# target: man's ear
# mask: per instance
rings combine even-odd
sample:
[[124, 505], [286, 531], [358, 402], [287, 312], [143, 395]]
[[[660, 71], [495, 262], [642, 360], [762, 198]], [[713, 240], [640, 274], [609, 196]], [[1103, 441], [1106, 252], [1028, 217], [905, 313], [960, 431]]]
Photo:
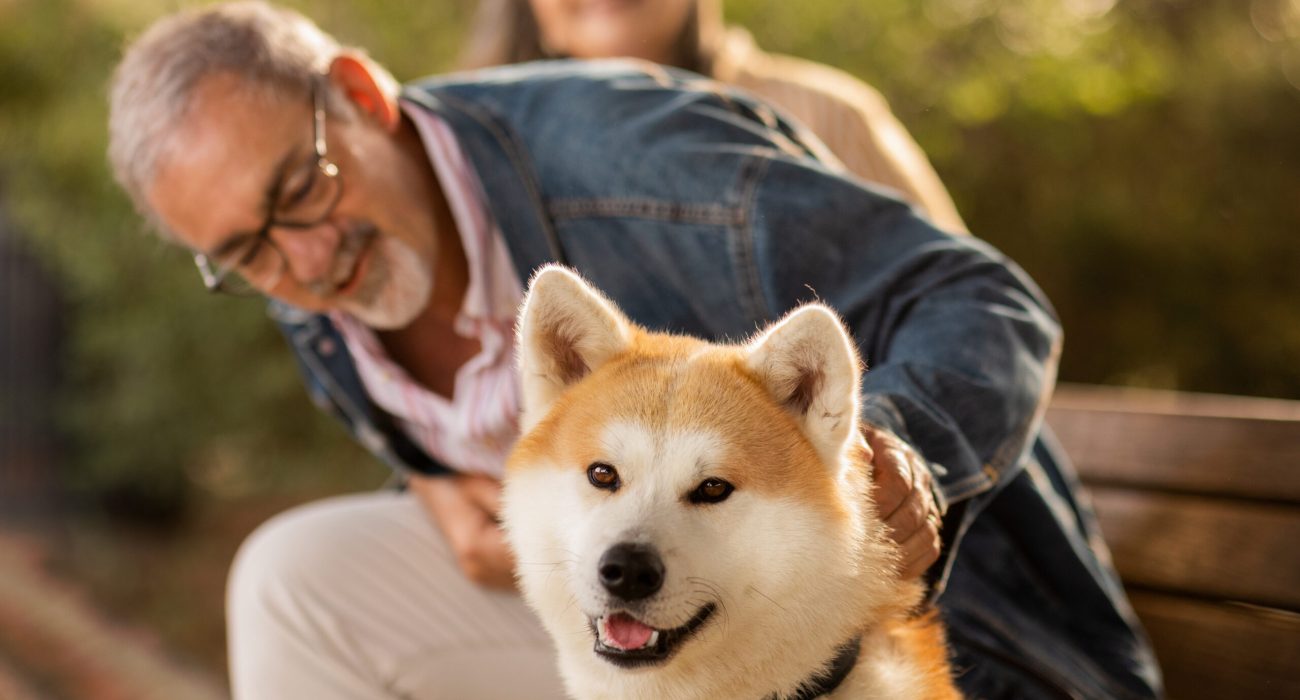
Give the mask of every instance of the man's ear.
[[397, 99], [400, 88], [391, 75], [364, 55], [352, 52], [344, 52], [333, 59], [328, 70], [330, 80], [360, 112], [375, 120], [388, 131], [395, 132], [400, 124], [401, 117]]
[[838, 464], [846, 446], [857, 437], [857, 416], [861, 370], [857, 351], [838, 316], [826, 306], [814, 303], [800, 307], [762, 333], [748, 345], [746, 363], [769, 395], [793, 417], [827, 464]]
[[533, 277], [521, 310], [517, 330], [522, 406], [521, 426], [525, 432], [538, 422], [564, 390], [582, 379], [629, 346], [633, 335], [633, 326], [616, 307], [576, 274], [558, 265], [548, 265], [539, 270]]

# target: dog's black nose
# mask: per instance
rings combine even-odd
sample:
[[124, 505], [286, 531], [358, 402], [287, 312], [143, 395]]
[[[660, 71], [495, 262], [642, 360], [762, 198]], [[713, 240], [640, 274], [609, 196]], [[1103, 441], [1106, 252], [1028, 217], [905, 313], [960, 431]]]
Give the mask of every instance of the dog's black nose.
[[611, 594], [625, 600], [638, 600], [651, 596], [662, 587], [664, 576], [664, 567], [662, 561], [656, 551], [648, 545], [629, 543], [620, 543], [609, 548], [600, 559], [598, 571], [601, 583]]

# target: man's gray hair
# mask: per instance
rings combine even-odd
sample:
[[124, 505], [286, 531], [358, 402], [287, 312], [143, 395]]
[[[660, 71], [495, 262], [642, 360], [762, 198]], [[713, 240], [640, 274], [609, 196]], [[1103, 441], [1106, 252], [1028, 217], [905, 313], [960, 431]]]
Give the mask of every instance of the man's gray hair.
[[127, 48], [111, 82], [108, 157], [116, 179], [129, 195], [139, 212], [156, 225], [160, 224], [145, 197], [163, 157], [174, 145], [174, 136], [189, 109], [195, 89], [204, 78], [219, 73], [232, 75], [269, 96], [304, 96], [341, 50], [339, 43], [298, 12], [254, 1], [229, 3], [184, 11], [157, 21]]

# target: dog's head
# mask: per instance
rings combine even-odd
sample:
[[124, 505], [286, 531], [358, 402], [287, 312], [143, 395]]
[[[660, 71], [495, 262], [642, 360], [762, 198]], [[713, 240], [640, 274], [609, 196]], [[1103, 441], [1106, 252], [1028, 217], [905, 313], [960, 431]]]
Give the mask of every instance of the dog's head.
[[620, 697], [677, 697], [729, 695], [788, 664], [796, 677], [779, 679], [788, 688], [854, 634], [873, 609], [889, 601], [894, 560], [869, 502], [857, 417], [860, 365], [854, 346], [834, 312], [818, 304], [801, 307], [742, 346], [714, 345], [686, 337], [652, 334], [630, 323], [614, 305], [568, 270], [549, 266], [534, 277], [518, 326], [524, 433], [508, 463], [504, 524], [517, 557], [522, 590], [557, 643], [566, 682], [582, 698], [616, 687]]

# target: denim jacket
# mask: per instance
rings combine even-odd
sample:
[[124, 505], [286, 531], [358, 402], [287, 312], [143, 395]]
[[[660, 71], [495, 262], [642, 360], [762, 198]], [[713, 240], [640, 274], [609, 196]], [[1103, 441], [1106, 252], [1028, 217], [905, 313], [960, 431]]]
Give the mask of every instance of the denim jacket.
[[[1056, 460], [1039, 438], [1043, 413], [1054, 382], [1061, 335], [1053, 310], [1035, 284], [1007, 258], [977, 239], [940, 232], [894, 195], [832, 170], [818, 161], [806, 131], [756, 101], [697, 76], [639, 63], [617, 61], [591, 64], [552, 62], [439, 78], [408, 86], [401, 97], [435, 113], [450, 126], [482, 184], [483, 194], [521, 275], [553, 260], [573, 266], [642, 326], [718, 340], [742, 340], [803, 302], [818, 298], [838, 310], [853, 333], [868, 367], [863, 386], [863, 419], [903, 436], [930, 463], [944, 508], [944, 553], [931, 578], [936, 593], [957, 584], [954, 560], [982, 556], [969, 535], [1008, 483], [1027, 482], [1027, 466], [1056, 477]], [[316, 403], [342, 418], [360, 442], [397, 470], [436, 473], [447, 470], [418, 448], [368, 399], [341, 338], [326, 317], [272, 303], [272, 311], [290, 340]], [[1091, 525], [1085, 512], [1053, 527], [1065, 532], [1058, 552], [1036, 552], [1026, 567], [1074, 574], [1096, 582], [1070, 615], [1112, 621], [1095, 642], [1110, 649], [1109, 634], [1141, 655], [1145, 648], [1112, 572], [1087, 555]], [[1063, 697], [1137, 697], [1106, 668], [1060, 671], [1060, 630], [1054, 627], [1032, 642], [1048, 649], [1040, 664]], [[1023, 635], [1017, 628], [984, 645], [1002, 648]], [[1067, 476], [1060, 496], [1075, 506]], [[982, 615], [988, 601], [971, 601]]]

